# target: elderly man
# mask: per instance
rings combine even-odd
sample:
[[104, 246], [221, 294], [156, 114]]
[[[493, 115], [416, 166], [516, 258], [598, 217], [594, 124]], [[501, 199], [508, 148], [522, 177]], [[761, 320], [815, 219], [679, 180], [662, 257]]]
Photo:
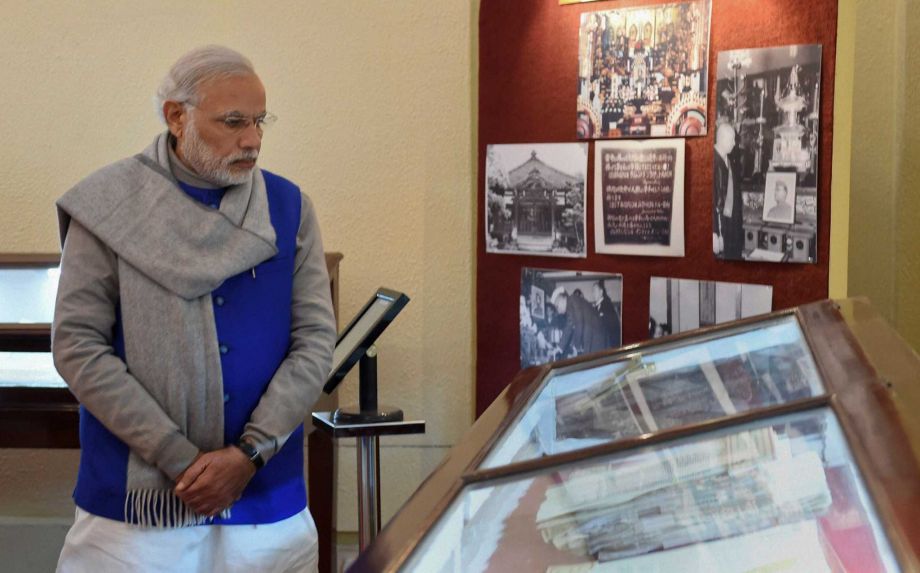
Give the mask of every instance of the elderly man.
[[574, 293], [570, 296], [563, 286], [558, 286], [553, 292], [550, 301], [559, 315], [565, 317], [565, 324], [563, 328], [559, 344], [562, 357], [570, 357], [588, 353], [600, 351], [608, 347], [608, 342], [601, 319], [592, 305], [583, 298]]
[[76, 185], [58, 201], [63, 251], [52, 338], [55, 365], [81, 404], [81, 460], [75, 491], [76, 517], [60, 557], [58, 571], [315, 571], [317, 534], [307, 507], [303, 473], [303, 422], [328, 375], [336, 335], [320, 234], [312, 204], [292, 182], [256, 167], [264, 128], [275, 118], [266, 112], [264, 89], [250, 62], [236, 51], [210, 45], [188, 53], [174, 64], [158, 91], [159, 109], [168, 128], [143, 152], [103, 168]]
[[713, 204], [713, 253], [723, 259], [741, 259], [743, 246], [743, 204], [739, 170], [733, 163], [731, 155], [735, 148], [736, 138], [734, 128], [730, 123], [724, 122], [717, 125], [714, 157]]

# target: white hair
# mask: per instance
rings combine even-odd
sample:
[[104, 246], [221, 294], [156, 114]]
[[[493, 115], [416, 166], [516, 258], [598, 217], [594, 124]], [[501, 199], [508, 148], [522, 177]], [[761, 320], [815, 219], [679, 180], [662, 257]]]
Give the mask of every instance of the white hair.
[[240, 53], [227, 47], [216, 45], [206, 45], [192, 50], [178, 59], [161, 82], [156, 94], [155, 103], [158, 117], [165, 122], [163, 114], [163, 106], [166, 101], [173, 101], [195, 105], [199, 104], [198, 91], [201, 85], [212, 80], [233, 76], [255, 74], [252, 63]]

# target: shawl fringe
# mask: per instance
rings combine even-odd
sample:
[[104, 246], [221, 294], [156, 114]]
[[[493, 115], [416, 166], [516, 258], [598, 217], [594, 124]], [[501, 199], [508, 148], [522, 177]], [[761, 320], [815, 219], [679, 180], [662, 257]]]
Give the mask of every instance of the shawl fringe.
[[[163, 529], [195, 526], [213, 522], [214, 517], [202, 515], [195, 512], [179, 499], [171, 489], [140, 489], [129, 491], [126, 496], [124, 510], [125, 522], [134, 525], [144, 528], [154, 528]], [[229, 507], [219, 513], [220, 519], [229, 519], [232, 515]]]

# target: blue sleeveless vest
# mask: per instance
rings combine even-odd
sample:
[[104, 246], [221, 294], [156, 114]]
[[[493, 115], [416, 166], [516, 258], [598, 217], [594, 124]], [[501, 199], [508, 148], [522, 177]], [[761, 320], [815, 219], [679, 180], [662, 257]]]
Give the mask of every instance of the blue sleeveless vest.
[[[267, 191], [271, 221], [276, 233], [277, 255], [250, 270], [229, 278], [211, 294], [222, 367], [224, 395], [224, 439], [226, 445], [235, 444], [275, 372], [288, 353], [290, 342], [292, 283], [297, 236], [301, 214], [301, 198], [299, 188], [288, 180], [263, 170]], [[81, 405], [80, 422], [81, 458], [74, 498], [75, 504], [91, 514], [125, 522], [126, 477], [129, 449]], [[303, 470], [303, 428], [302, 424], [293, 433], [282, 448], [251, 480], [239, 501], [234, 504], [229, 519], [214, 518], [213, 524], [255, 524], [276, 522], [296, 514], [307, 506]], [[181, 185], [190, 196], [206, 204], [218, 205], [223, 192], [197, 189]], [[113, 336], [115, 353], [124, 360], [125, 355], [120, 316], [117, 312]]]

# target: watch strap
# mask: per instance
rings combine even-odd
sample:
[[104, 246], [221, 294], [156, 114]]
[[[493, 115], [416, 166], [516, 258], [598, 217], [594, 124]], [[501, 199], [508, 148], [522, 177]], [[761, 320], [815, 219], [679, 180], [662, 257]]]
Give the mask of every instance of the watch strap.
[[257, 470], [263, 467], [265, 463], [259, 451], [249, 442], [242, 440], [236, 444], [235, 444], [238, 449], [240, 449], [253, 464]]

